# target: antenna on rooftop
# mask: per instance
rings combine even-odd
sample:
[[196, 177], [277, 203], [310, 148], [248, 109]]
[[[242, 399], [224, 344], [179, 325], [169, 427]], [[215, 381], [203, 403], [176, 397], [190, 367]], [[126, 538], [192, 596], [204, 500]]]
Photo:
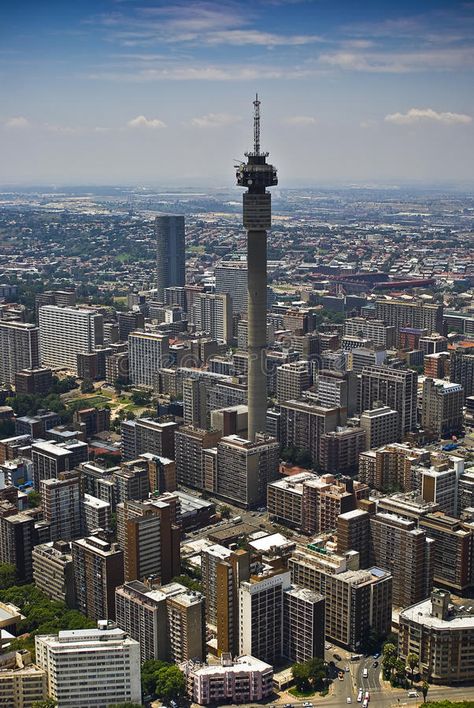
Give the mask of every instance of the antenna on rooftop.
[[260, 155], [260, 102], [258, 98], [258, 94], [257, 92], [255, 101], [253, 102], [254, 108], [254, 151], [255, 155]]

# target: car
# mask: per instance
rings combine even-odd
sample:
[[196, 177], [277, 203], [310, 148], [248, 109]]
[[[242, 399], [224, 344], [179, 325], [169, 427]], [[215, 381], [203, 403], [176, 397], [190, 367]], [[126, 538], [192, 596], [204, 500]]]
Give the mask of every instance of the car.
[[338, 677], [340, 681], [344, 680], [344, 672], [340, 671], [339, 673], [338, 671]]
[[364, 699], [363, 704], [363, 708], [368, 708], [368, 700], [366, 699]]
[[362, 688], [360, 688], [358, 694], [357, 698], [357, 702], [362, 702], [363, 696], [363, 692]]
[[303, 707], [306, 708], [312, 708], [312, 703], [307, 701], [306, 701], [304, 702], [303, 703]]
[[377, 668], [379, 664], [379, 662], [378, 661], [374, 661], [373, 664], [373, 668]]
[[350, 668], [347, 664], [345, 667], [345, 672], [349, 672], [350, 670]]
[[363, 678], [368, 678], [368, 670], [369, 669], [365, 668], [363, 670]]
[[338, 661], [342, 661], [342, 657], [338, 654], [337, 653], [333, 654], [334, 659], [336, 659]]
[[325, 649], [328, 650], [329, 650], [333, 647], [332, 646], [330, 643], [326, 643], [325, 645]]
[[292, 703], [288, 703], [284, 705], [284, 708], [292, 708]]
[[419, 695], [417, 691], [413, 690], [412, 690], [408, 692], [408, 697], [411, 698], [418, 698]]
[[380, 653], [375, 653], [373, 656], [374, 659], [378, 659], [380, 657]]
[[369, 691], [366, 691], [365, 694], [365, 699], [368, 703], [370, 700], [370, 695]]
[[350, 696], [346, 698], [346, 702], [347, 704], [351, 704], [352, 703], [352, 699]]

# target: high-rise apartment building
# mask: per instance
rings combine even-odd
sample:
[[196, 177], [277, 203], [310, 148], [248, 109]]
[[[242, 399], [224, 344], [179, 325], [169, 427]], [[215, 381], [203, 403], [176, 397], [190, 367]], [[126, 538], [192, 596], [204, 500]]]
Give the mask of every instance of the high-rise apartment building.
[[186, 486], [199, 489], [203, 489], [203, 470], [202, 451], [207, 448], [215, 447], [221, 436], [219, 432], [215, 431], [209, 431], [191, 426], [185, 425], [176, 430], [175, 438], [176, 456], [176, 472], [178, 482]]
[[470, 348], [468, 352], [456, 350], [452, 352], [450, 368], [450, 380], [461, 385], [464, 391], [466, 397], [470, 396], [474, 394], [474, 349]]
[[80, 473], [75, 471], [59, 473], [58, 478], [42, 479], [39, 488], [41, 499], [41, 504], [44, 522], [49, 525], [49, 537], [51, 541], [61, 540], [68, 541], [80, 537], [83, 529], [83, 493]]
[[325, 597], [309, 589], [296, 586], [292, 586], [283, 591], [283, 654], [290, 662], [304, 662], [316, 657], [324, 659], [325, 633]]
[[105, 537], [97, 535], [72, 541], [72, 554], [76, 592], [77, 608], [90, 619], [98, 621], [107, 618], [113, 619], [115, 615], [115, 588], [123, 583], [124, 577], [123, 551], [114, 543], [109, 542]]
[[208, 377], [195, 376], [184, 379], [182, 384], [183, 392], [183, 418], [185, 424], [204, 429], [208, 427], [209, 418], [208, 403], [208, 392], [209, 388], [212, 384]]
[[69, 607], [75, 607], [75, 591], [73, 563], [70, 544], [64, 541], [56, 541], [36, 545], [32, 550], [33, 580], [37, 588], [52, 600], [62, 601]]
[[441, 335], [436, 333], [431, 334], [420, 338], [419, 343], [419, 348], [424, 352], [425, 356], [437, 353], [448, 352], [448, 341], [447, 337]]
[[150, 577], [159, 578], [162, 585], [166, 584], [180, 572], [180, 546], [179, 542], [180, 534], [179, 528], [175, 525], [176, 511], [171, 505], [157, 499], [151, 499], [144, 501], [127, 501], [117, 507], [117, 523], [122, 527], [118, 533], [119, 540], [123, 536], [124, 560], [124, 570], [125, 580], [144, 580]]
[[280, 442], [283, 447], [295, 447], [299, 450], [309, 452], [314, 462], [318, 461], [320, 446], [320, 439], [324, 433], [336, 430], [337, 426], [344, 425], [346, 421], [346, 410], [338, 407], [328, 408], [304, 401], [286, 401], [281, 406], [280, 433], [281, 437]]
[[375, 402], [380, 402], [399, 412], [400, 419], [400, 432], [405, 433], [415, 428], [417, 421], [417, 375], [415, 371], [409, 370], [396, 370], [386, 366], [369, 366], [362, 369], [360, 395], [360, 406], [362, 411], [373, 409]]
[[431, 502], [437, 504], [440, 511], [453, 516], [458, 515], [458, 496], [459, 492], [458, 487], [460, 477], [464, 471], [464, 460], [458, 458], [453, 461], [447, 460], [435, 461], [435, 464], [428, 467], [422, 467], [420, 470], [420, 486], [421, 496], [425, 502]]
[[148, 418], [139, 418], [139, 419], [128, 421], [124, 421], [121, 426], [122, 460], [134, 460], [143, 454], [148, 453], [173, 459], [175, 455], [175, 448], [174, 439], [178, 426], [176, 422], [168, 420], [162, 422]]
[[56, 479], [63, 473], [71, 470], [80, 463], [87, 461], [88, 457], [88, 448], [87, 443], [80, 441], [75, 441], [71, 443], [59, 444], [47, 441], [34, 443], [31, 447], [31, 457], [33, 464], [33, 475], [34, 487], [39, 492], [41, 481], [48, 479]]
[[102, 315], [91, 309], [68, 307], [60, 307], [56, 305], [45, 305], [39, 308], [39, 329], [41, 360], [44, 365], [52, 367], [65, 368], [77, 374], [77, 353], [93, 352], [96, 347], [103, 344], [103, 319]]
[[12, 564], [16, 569], [16, 579], [19, 583], [32, 581], [33, 574], [32, 563], [32, 552], [34, 541], [34, 518], [22, 512], [18, 512], [13, 505], [8, 505], [8, 508], [0, 510], [0, 563]]
[[366, 449], [370, 449], [377, 448], [390, 443], [396, 442], [400, 440], [400, 427], [398, 411], [386, 406], [380, 404], [372, 409], [363, 411], [360, 416], [360, 427], [365, 431], [366, 439]]
[[371, 340], [374, 345], [383, 347], [385, 349], [393, 348], [396, 344], [396, 331], [394, 326], [388, 325], [384, 322], [380, 320], [366, 319], [362, 317], [347, 318], [344, 323], [344, 335], [353, 337], [358, 336]]
[[393, 604], [397, 607], [406, 607], [427, 597], [431, 591], [433, 583], [433, 541], [427, 535], [425, 531], [416, 527], [416, 523], [393, 514], [383, 512], [377, 514], [370, 519], [371, 533], [370, 545], [372, 562], [390, 571], [393, 577]]
[[214, 339], [225, 342], [230, 342], [233, 337], [232, 324], [232, 302], [229, 294], [202, 293], [195, 301], [192, 314], [190, 312], [191, 320], [195, 326], [197, 331], [206, 333]]
[[247, 654], [266, 662], [272, 664], [284, 655], [283, 636], [282, 630], [283, 624], [283, 590], [290, 588], [290, 575], [288, 571], [275, 570], [256, 576], [252, 575], [248, 581], [241, 582], [239, 590], [240, 627], [239, 654]]
[[98, 629], [60, 631], [58, 635], [41, 635], [35, 637], [36, 660], [39, 666], [46, 671], [48, 684], [48, 694], [63, 708], [99, 708], [119, 703], [141, 703], [140, 664], [140, 651], [139, 644], [122, 630], [106, 620], [99, 622]]
[[325, 597], [325, 630], [326, 638], [352, 650], [358, 650], [366, 637], [372, 632], [380, 636], [385, 636], [390, 631], [392, 607], [392, 577], [389, 572], [378, 567], [374, 567], [363, 570], [358, 570], [359, 560], [357, 553], [340, 556], [323, 547], [312, 544], [307, 548], [298, 548], [289, 560], [289, 566], [292, 582], [302, 587], [307, 588]]
[[149, 332], [137, 332], [130, 333], [128, 338], [129, 346], [129, 374], [130, 380], [133, 384], [141, 386], [153, 387], [159, 368], [169, 366], [169, 341], [167, 335]]
[[0, 321], [0, 382], [4, 384], [15, 384], [15, 374], [23, 369], [36, 369], [40, 366], [39, 345], [39, 329], [35, 325], [16, 321]]
[[368, 568], [370, 561], [370, 518], [369, 513], [358, 508], [341, 514], [337, 517], [337, 550], [338, 554], [343, 555], [351, 551], [355, 551], [359, 553], [359, 564], [360, 568]]
[[169, 287], [185, 285], [185, 221], [183, 215], [160, 215], [155, 218], [155, 231], [157, 242], [157, 298], [164, 303], [164, 290]]
[[247, 267], [245, 261], [222, 261], [215, 267], [216, 287], [216, 293], [225, 293], [230, 295], [232, 299], [233, 312], [242, 314], [247, 312]]
[[113, 475], [114, 487], [114, 495], [117, 503], [122, 503], [129, 500], [136, 500], [140, 501], [146, 498], [149, 494], [150, 490], [148, 470], [148, 465], [145, 459], [135, 459], [128, 462], [122, 463], [119, 469], [115, 470]]
[[441, 438], [447, 437], [462, 430], [463, 422], [463, 408], [465, 396], [463, 388], [460, 384], [434, 380], [430, 378], [426, 378], [423, 383], [422, 396], [422, 410], [421, 423], [423, 428]]
[[217, 495], [229, 501], [249, 508], [265, 504], [267, 487], [268, 483], [274, 480], [278, 474], [279, 444], [275, 439], [268, 436], [257, 434], [256, 439], [252, 442], [237, 435], [230, 435], [223, 438], [217, 443], [217, 484], [216, 491]]
[[52, 372], [50, 368], [46, 367], [40, 367], [36, 368], [26, 368], [16, 372], [14, 382], [16, 394], [26, 394], [47, 395], [51, 389], [53, 381]]
[[424, 514], [419, 520], [419, 527], [425, 531], [430, 538], [434, 539], [433, 581], [436, 587], [448, 588], [458, 596], [462, 596], [469, 591], [473, 584], [474, 576], [472, 566], [472, 554], [474, 550], [474, 530], [471, 524], [462, 522], [458, 519], [440, 512]]
[[395, 328], [397, 332], [404, 327], [410, 327], [426, 329], [428, 335], [434, 332], [441, 334], [444, 332], [443, 317], [443, 305], [424, 303], [420, 300], [409, 301], [393, 299], [376, 299], [376, 318]]
[[406, 492], [419, 488], [419, 477], [414, 468], [417, 464], [430, 464], [430, 454], [427, 449], [413, 448], [408, 445], [399, 443], [393, 443], [374, 450], [369, 450], [360, 454], [359, 461], [359, 480], [371, 488], [383, 491], [395, 488], [399, 488]]
[[119, 339], [122, 342], [127, 342], [130, 334], [135, 331], [144, 329], [144, 314], [139, 310], [133, 310], [135, 311], [123, 312], [117, 312]]
[[151, 659], [178, 662], [192, 660], [202, 660], [206, 657], [204, 647], [205, 641], [204, 596], [198, 592], [189, 590], [179, 583], [151, 587], [139, 581], [131, 581], [116, 589], [116, 623], [140, 644], [141, 662]]
[[331, 431], [323, 434], [320, 439], [320, 445], [319, 464], [324, 472], [333, 473], [348, 473], [354, 471], [357, 467], [360, 453], [366, 449], [366, 432], [360, 427], [338, 427], [335, 431]]
[[304, 391], [310, 387], [311, 383], [311, 379], [309, 371], [309, 363], [306, 361], [297, 361], [284, 364], [276, 369], [276, 388], [277, 400], [281, 403], [287, 401], [296, 400], [300, 399]]

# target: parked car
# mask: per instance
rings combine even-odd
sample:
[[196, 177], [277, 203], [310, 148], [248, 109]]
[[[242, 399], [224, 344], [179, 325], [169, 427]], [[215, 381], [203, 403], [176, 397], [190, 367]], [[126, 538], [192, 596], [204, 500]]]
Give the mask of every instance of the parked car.
[[332, 655], [334, 656], [333, 657], [338, 661], [342, 661], [342, 657], [338, 654], [336, 653]]

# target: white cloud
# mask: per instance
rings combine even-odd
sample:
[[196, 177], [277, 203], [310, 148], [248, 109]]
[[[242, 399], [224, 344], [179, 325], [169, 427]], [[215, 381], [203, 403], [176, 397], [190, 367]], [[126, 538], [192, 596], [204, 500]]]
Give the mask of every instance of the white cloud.
[[161, 120], [157, 118], [153, 118], [147, 119], [144, 115], [140, 115], [128, 121], [127, 126], [133, 128], [149, 128], [154, 129], [165, 128], [166, 124]]
[[16, 116], [12, 117], [5, 121], [5, 126], [9, 128], [25, 128], [30, 126], [28, 119], [22, 116]]
[[430, 108], [421, 109], [419, 108], [411, 108], [405, 113], [398, 112], [386, 115], [384, 119], [386, 122], [403, 125], [416, 123], [422, 121], [429, 121], [446, 124], [467, 124], [472, 122], [472, 117], [466, 114], [450, 112], [438, 112]]
[[240, 121], [240, 117], [232, 114], [224, 113], [210, 113], [200, 117], [196, 117], [191, 120], [192, 125], [202, 128], [207, 128], [220, 127], [232, 125]]
[[316, 35], [285, 35], [263, 32], [258, 30], [248, 29], [246, 30], [227, 30], [209, 33], [204, 39], [205, 43], [211, 45], [228, 44], [240, 46], [245, 45], [265, 46], [269, 47], [280, 46], [301, 46], [322, 41], [322, 38]]
[[311, 116], [299, 115], [293, 116], [287, 118], [282, 121], [287, 125], [300, 126], [306, 126], [313, 125], [317, 123], [317, 119]]

